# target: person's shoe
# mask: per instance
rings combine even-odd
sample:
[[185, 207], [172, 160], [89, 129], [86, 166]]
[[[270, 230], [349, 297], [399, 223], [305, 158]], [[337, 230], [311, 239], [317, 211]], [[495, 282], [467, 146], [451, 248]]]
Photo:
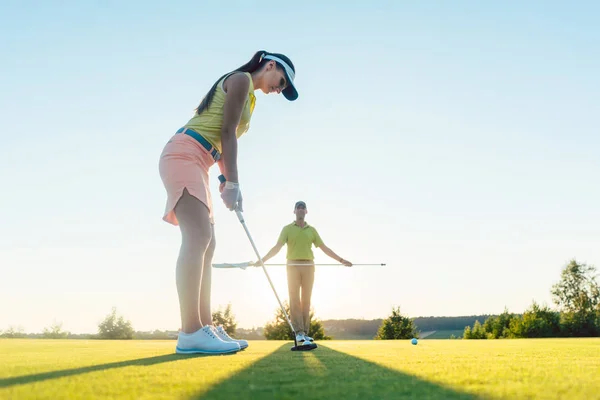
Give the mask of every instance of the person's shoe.
[[314, 339], [313, 338], [306, 335], [304, 335], [306, 345], [308, 342], [312, 342], [310, 343], [314, 342]]
[[222, 326], [217, 326], [219, 327], [213, 327], [213, 329], [220, 338], [224, 341], [235, 342], [239, 344], [240, 348], [240, 349], [244, 349], [248, 347], [248, 343], [246, 340], [240, 339], [234, 339], [229, 336], [226, 331]]
[[195, 332], [189, 334], [183, 332], [179, 332], [176, 349], [176, 354], [223, 354], [235, 352], [240, 350], [240, 345], [236, 342], [226, 342], [219, 338], [213, 331], [210, 326], [207, 325]]
[[296, 334], [296, 342], [300, 344], [304, 342], [306, 340], [304, 334], [301, 332], [300, 332]]

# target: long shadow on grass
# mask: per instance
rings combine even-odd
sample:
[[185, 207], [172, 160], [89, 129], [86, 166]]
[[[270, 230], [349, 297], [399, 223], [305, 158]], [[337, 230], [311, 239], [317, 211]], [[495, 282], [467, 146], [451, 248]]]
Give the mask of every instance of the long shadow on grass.
[[161, 363], [176, 361], [191, 358], [205, 357], [205, 355], [189, 355], [167, 354], [165, 355], [142, 358], [102, 364], [70, 369], [59, 370], [33, 374], [0, 379], [0, 388], [31, 383], [70, 376], [122, 367], [135, 366], [149, 366]]
[[290, 352], [291, 345], [285, 345], [274, 352], [205, 392], [198, 393], [193, 399], [297, 399], [362, 399], [442, 399], [446, 400], [455, 399], [472, 400], [481, 398], [474, 395], [452, 389], [441, 385], [336, 351], [319, 344], [319, 348], [309, 352]]

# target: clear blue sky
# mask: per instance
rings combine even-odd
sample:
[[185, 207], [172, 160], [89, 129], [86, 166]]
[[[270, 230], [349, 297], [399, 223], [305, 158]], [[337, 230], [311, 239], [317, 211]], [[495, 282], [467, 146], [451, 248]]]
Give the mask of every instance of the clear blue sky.
[[[2, 175], [0, 241], [0, 330], [14, 324], [34, 333], [59, 320], [71, 332], [95, 332], [97, 323], [115, 306], [141, 330], [179, 328], [179, 318], [174, 269], [179, 246], [179, 229], [161, 221], [165, 198], [156, 163], [167, 139], [191, 117], [194, 108], [218, 76], [245, 63], [258, 49], [286, 53], [295, 64], [300, 98], [294, 103], [260, 93], [250, 130], [239, 142], [239, 168], [248, 226], [263, 255], [274, 244], [282, 226], [292, 221], [293, 203], [301, 198], [308, 203], [308, 219], [334, 251], [355, 263], [386, 262], [387, 267], [319, 268], [312, 301], [319, 318], [380, 318], [398, 304], [409, 316], [499, 313], [506, 307], [520, 313], [534, 300], [551, 303], [549, 289], [571, 257], [600, 267], [600, 51], [599, 4], [592, 2], [426, 2], [374, 2], [350, 7], [347, 2], [257, 3], [229, 2], [227, 6], [205, 6], [203, 2], [119, 2], [110, 0], [90, 2], [5, 2], [0, 19], [0, 170]], [[213, 306], [231, 304], [241, 327], [261, 326], [271, 319], [278, 305], [262, 271], [213, 270]], [[214, 262], [242, 262], [256, 258], [241, 226], [215, 195], [217, 248]], [[281, 297], [287, 299], [285, 271], [272, 266], [271, 275]], [[317, 262], [333, 262], [320, 251], [316, 250]], [[218, 169], [211, 170], [215, 192]], [[273, 261], [284, 262], [285, 249]]]

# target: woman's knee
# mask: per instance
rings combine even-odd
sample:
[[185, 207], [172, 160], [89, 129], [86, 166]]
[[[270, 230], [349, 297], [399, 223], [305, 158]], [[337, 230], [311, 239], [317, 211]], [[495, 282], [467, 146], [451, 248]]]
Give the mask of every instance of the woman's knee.
[[206, 250], [206, 256], [204, 257], [211, 258], [214, 254], [216, 246], [216, 241], [214, 233], [214, 228], [215, 227], [211, 226], [211, 237]]

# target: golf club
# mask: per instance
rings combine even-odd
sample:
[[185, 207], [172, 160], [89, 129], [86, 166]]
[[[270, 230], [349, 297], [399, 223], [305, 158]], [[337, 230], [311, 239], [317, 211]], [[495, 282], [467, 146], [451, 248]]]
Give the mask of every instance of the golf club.
[[[247, 227], [241, 211], [235, 210], [237, 216], [245, 231], [257, 257], [261, 265], [271, 287], [276, 297], [288, 323], [292, 331], [295, 346], [290, 349], [293, 351], [305, 351], [312, 350], [317, 348], [317, 344], [313, 343], [298, 345], [296, 338], [296, 334], [295, 330], [285, 309], [282, 303], [270, 278], [255, 244]], [[222, 175], [218, 178], [223, 183], [225, 178]]]

